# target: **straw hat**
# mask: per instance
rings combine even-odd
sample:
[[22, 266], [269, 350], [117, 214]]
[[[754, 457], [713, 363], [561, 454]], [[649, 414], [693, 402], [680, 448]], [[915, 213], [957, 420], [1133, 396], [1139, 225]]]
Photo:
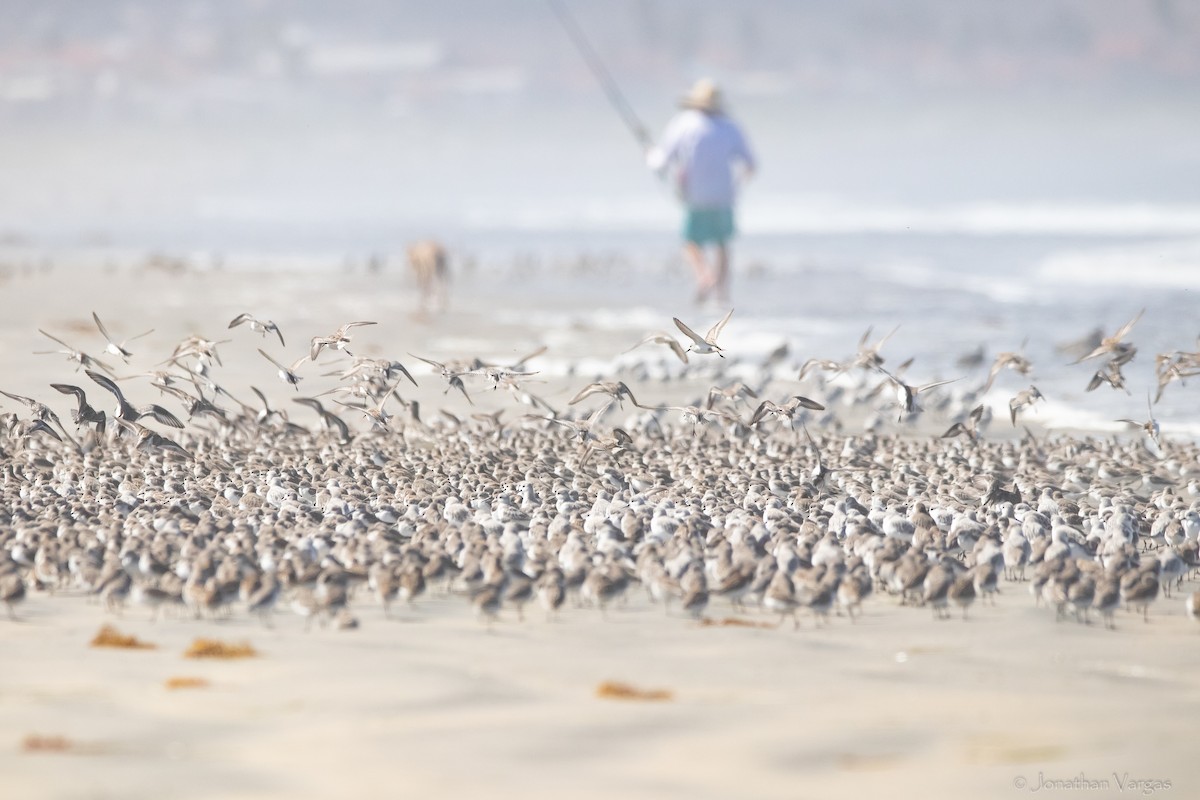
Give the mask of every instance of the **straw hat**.
[[703, 78], [698, 80], [681, 100], [680, 105], [685, 108], [693, 109], [709, 113], [720, 113], [723, 109], [723, 101], [721, 91], [711, 79]]

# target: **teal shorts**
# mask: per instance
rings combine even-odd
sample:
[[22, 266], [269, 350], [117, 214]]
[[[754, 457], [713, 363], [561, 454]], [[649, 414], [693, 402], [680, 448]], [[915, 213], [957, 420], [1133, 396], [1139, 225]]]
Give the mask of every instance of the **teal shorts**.
[[733, 237], [735, 230], [732, 208], [687, 208], [682, 232], [685, 241], [699, 245], [716, 244], [723, 244]]

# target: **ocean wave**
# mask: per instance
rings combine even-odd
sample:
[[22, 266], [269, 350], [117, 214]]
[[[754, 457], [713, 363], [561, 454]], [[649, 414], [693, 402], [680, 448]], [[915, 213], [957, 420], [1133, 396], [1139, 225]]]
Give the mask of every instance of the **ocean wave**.
[[[1119, 236], [1200, 234], [1200, 204], [1125, 203], [983, 202], [924, 206], [852, 202], [847, 200], [785, 195], [748, 194], [739, 210], [738, 225], [746, 234], [853, 234], [1060, 235]], [[669, 198], [638, 195], [625, 197], [555, 198], [551, 201], [519, 198], [502, 204], [469, 205], [461, 220], [466, 230], [583, 231], [650, 231], [677, 224], [678, 210]]]
[[850, 205], [837, 201], [756, 198], [745, 205], [743, 229], [749, 233], [839, 233], [1001, 235], [1084, 235], [1107, 236], [1160, 235], [1200, 234], [1200, 205], [1059, 203], [976, 203], [925, 207], [894, 205]]
[[1193, 288], [1200, 287], [1200, 239], [1192, 240], [1157, 242], [1121, 247], [1078, 249], [1057, 252], [1044, 259], [1037, 272], [1040, 280], [1052, 283], [1067, 283], [1079, 285], [1125, 285], [1131, 283], [1144, 287], [1170, 287]]

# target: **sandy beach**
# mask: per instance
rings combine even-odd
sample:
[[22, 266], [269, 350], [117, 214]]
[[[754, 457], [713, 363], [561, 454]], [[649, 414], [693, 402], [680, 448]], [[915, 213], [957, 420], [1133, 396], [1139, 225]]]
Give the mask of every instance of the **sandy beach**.
[[[1200, 798], [1200, 766], [1190, 756], [1200, 704], [1200, 326], [1200, 104], [1200, 3], [1177, 0], [848, 0], [832, 3], [629, 0], [355, 0], [0, 2], [0, 436], [0, 800], [648, 799]], [[445, 308], [420, 295], [446, 274]]]
[[[1105, 781], [1087, 796], [1127, 795], [1129, 781], [1168, 781], [1154, 793], [1185, 796], [1200, 780], [1186, 744], [1200, 693], [1189, 654], [1199, 630], [1183, 609], [1194, 582], [1150, 607], [1148, 624], [1136, 613], [1117, 611], [1115, 629], [1055, 620], [1053, 609], [1035, 607], [1027, 583], [1001, 581], [994, 606], [976, 602], [964, 622], [956, 608], [947, 621], [877, 590], [855, 623], [838, 613], [822, 628], [803, 610], [799, 630], [764, 610], [735, 611], [724, 597], [713, 596], [704, 617], [745, 625], [705, 625], [674, 607], [666, 613], [635, 583], [605, 617], [570, 600], [554, 622], [532, 604], [523, 623], [506, 607], [493, 625], [482, 625], [463, 596], [432, 588], [411, 608], [398, 604], [391, 619], [364, 587], [351, 601], [355, 630], [304, 622], [281, 607], [269, 629], [243, 611], [199, 620], [180, 610], [152, 622], [148, 610], [130, 605], [118, 616], [81, 591], [29, 589], [14, 621], [0, 619], [5, 681], [0, 694], [0, 767], [7, 796], [59, 798], [422, 796], [821, 797], [883, 793], [893, 797], [1067, 795], [1066, 781]], [[121, 373], [153, 369], [188, 334], [227, 340], [212, 376], [241, 400], [253, 384], [298, 422], [315, 424], [287, 400], [337, 385], [308, 364], [301, 393], [280, 382], [255, 348], [298, 356], [311, 338], [350, 320], [378, 321], [355, 332], [359, 355], [400, 359], [422, 386], [404, 386], [401, 396], [420, 401], [424, 420], [504, 409], [511, 419], [529, 411], [500, 392], [473, 387], [474, 407], [406, 353], [505, 362], [547, 344], [547, 363], [584, 365], [577, 369], [548, 369], [535, 390], [558, 407], [648, 331], [635, 325], [553, 328], [494, 321], [499, 298], [511, 320], [544, 307], [542, 300], [520, 308], [520, 290], [499, 294], [487, 281], [459, 286], [450, 312], [426, 321], [414, 317], [412, 292], [401, 275], [165, 271], [124, 266], [105, 271], [10, 269], [0, 287], [0, 389], [43, 399], [67, 419], [70, 406], [46, 387], [53, 380], [88, 384], [89, 397], [105, 394], [59, 357], [31, 354], [49, 345], [39, 327], [87, 351], [103, 350], [90, 314], [98, 311], [117, 340], [154, 330], [129, 344], [135, 355]], [[644, 403], [689, 403], [711, 377], [703, 371], [668, 380], [650, 379], [652, 358], [636, 370], [605, 377], [628, 380]], [[197, 637], [251, 643], [258, 657], [225, 661], [188, 660], [182, 653]], [[226, 323], [243, 310], [275, 320], [288, 340], [287, 348]], [[92, 648], [88, 643], [105, 623], [155, 646], [146, 650]], [[609, 680], [669, 696], [642, 702], [597, 696], [598, 687]], [[926, 441], [947, 422], [932, 412], [905, 440]], [[124, 383], [140, 403], [153, 398], [142, 378]], [[202, 678], [202, 687], [169, 689], [168, 679]], [[6, 400], [2, 411], [27, 416], [21, 404]], [[348, 412], [361, 443], [368, 425]], [[839, 409], [844, 419], [862, 421], [864, 412]], [[1174, 462], [1195, 458], [1183, 443]], [[349, 362], [335, 353], [323, 365]], [[703, 441], [720, 447], [715, 429]]]
[[[329, 797], [351, 791], [365, 797], [487, 795], [491, 796], [812, 797], [876, 791], [899, 797], [949, 796], [1021, 797], [1016, 780], [1105, 778], [1114, 788], [1097, 796], [1119, 796], [1113, 775], [1173, 781], [1172, 797], [1200, 779], [1187, 757], [1187, 737], [1200, 695], [1190, 656], [1196, 627], [1172, 604], [1156, 609], [1149, 625], [1123, 614], [1117, 631], [1057, 623], [1020, 588], [1005, 586], [995, 608], [972, 609], [971, 620], [935, 622], [924, 609], [896, 608], [893, 599], [877, 598], [855, 626], [840, 617], [819, 631], [806, 618], [801, 631], [704, 627], [635, 598], [605, 623], [594, 609], [570, 609], [552, 624], [533, 611], [524, 625], [509, 617], [489, 635], [458, 598], [431, 598], [387, 621], [376, 607], [361, 608], [359, 631], [303, 630], [298, 618], [282, 618], [271, 632], [246, 619], [220, 623], [168, 620], [150, 623], [142, 612], [115, 619], [81, 599], [30, 599], [22, 623], [5, 625], [6, 676], [2, 710], [8, 742], [0, 756], [9, 791], [24, 797], [91, 798], [171, 796], [188, 797]], [[262, 655], [251, 660], [206, 663], [181, 656], [199, 635], [251, 643]], [[152, 652], [93, 649], [86, 645], [104, 621], [158, 646]], [[668, 702], [598, 699], [595, 689], [606, 680], [672, 692]], [[66, 736], [89, 753], [28, 753], [21, 743], [30, 734]], [[167, 690], [163, 683], [175, 675], [208, 679], [208, 688]]]

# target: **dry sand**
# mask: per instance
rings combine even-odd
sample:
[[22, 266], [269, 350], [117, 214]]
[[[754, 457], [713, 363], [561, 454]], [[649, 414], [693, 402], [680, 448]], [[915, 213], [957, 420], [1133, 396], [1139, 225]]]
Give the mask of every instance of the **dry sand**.
[[[537, 610], [521, 625], [508, 610], [488, 633], [460, 597], [430, 595], [392, 621], [368, 598], [356, 605], [360, 630], [304, 629], [299, 618], [280, 613], [271, 631], [241, 615], [224, 622], [148, 618], [138, 609], [117, 620], [83, 597], [29, 596], [15, 624], [0, 618], [0, 796], [16, 798], [501, 797], [1021, 797], [1045, 780], [1104, 780], [1108, 790], [1042, 789], [1039, 796], [1126, 796], [1117, 780], [1160, 779], [1172, 782], [1159, 796], [1190, 797], [1200, 791], [1200, 767], [1188, 757], [1200, 696], [1194, 656], [1200, 629], [1183, 615], [1183, 599], [1158, 601], [1148, 623], [1120, 611], [1117, 632], [1055, 621], [1020, 585], [1004, 584], [997, 608], [974, 606], [971, 620], [934, 621], [927, 610], [898, 607], [893, 598], [873, 596], [859, 624], [839, 617], [818, 631], [806, 615], [802, 630], [702, 626], [649, 604], [638, 590], [604, 622], [594, 610], [567, 608], [558, 622], [545, 623]], [[460, 290], [457, 310], [428, 325], [411, 319], [411, 301], [395, 277], [96, 272], [84, 275], [55, 271], [0, 277], [0, 388], [54, 401], [50, 380], [69, 380], [71, 364], [29, 353], [49, 343], [35, 332], [42, 327], [83, 349], [101, 350], [88, 318], [98, 310], [118, 338], [157, 329], [132, 350], [163, 355], [187, 333], [240, 340], [221, 374], [229, 387], [259, 386], [280, 402], [290, 394], [254, 352], [257, 336], [223, 325], [242, 310], [277, 320], [297, 355], [308, 337], [352, 319], [378, 319], [379, 327], [360, 331], [365, 355], [448, 354], [521, 354], [544, 342], [544, 331], [487, 325], [487, 297]], [[209, 662], [181, 657], [197, 636], [249, 642], [261, 653], [256, 659]], [[628, 331], [558, 333], [563, 356], [623, 350], [630, 342]], [[106, 621], [157, 646], [149, 651], [93, 649], [87, 643]], [[670, 701], [644, 702], [598, 698], [595, 689], [606, 680], [672, 692]], [[66, 752], [30, 752], [22, 745], [30, 735], [67, 737]], [[430, 380], [419, 391], [433, 407], [466, 408]], [[204, 678], [208, 687], [170, 690], [164, 682], [180, 675]], [[549, 394], [585, 382], [578, 377], [545, 387]], [[728, 604], [714, 598], [708, 614], [724, 618]]]
[[[1200, 771], [1187, 755], [1200, 695], [1193, 659], [1197, 631], [1176, 602], [1159, 602], [1149, 624], [1122, 613], [1117, 631], [1054, 622], [1052, 612], [1035, 608], [1023, 586], [1006, 585], [996, 608], [974, 607], [970, 620], [934, 621], [925, 609], [900, 608], [889, 598], [873, 598], [857, 625], [839, 617], [819, 631], [806, 616], [801, 630], [703, 626], [650, 605], [638, 594], [604, 621], [592, 609], [567, 609], [560, 621], [547, 623], [537, 611], [518, 624], [510, 613], [488, 634], [458, 596], [430, 597], [390, 621], [368, 600], [359, 605], [360, 630], [318, 629], [306, 634], [299, 619], [282, 614], [271, 631], [243, 617], [222, 623], [167, 619], [155, 623], [133, 610], [117, 621], [83, 598], [31, 598], [22, 609], [23, 622], [0, 626], [6, 656], [0, 714], [8, 741], [0, 751], [6, 796], [67, 798], [419, 796], [724, 797], [938, 796], [1015, 797], [1017, 778], [1113, 778], [1113, 774], [1172, 780], [1174, 796], [1190, 796]], [[188, 643], [198, 636], [250, 642], [261, 654], [255, 659], [209, 662], [182, 657]], [[105, 621], [158, 647], [150, 651], [91, 649], [87, 643]], [[605, 680], [670, 691], [673, 699], [658, 702], [600, 699], [595, 690]], [[66, 736], [85, 753], [24, 753], [21, 742], [29, 734]], [[179, 675], [205, 678], [208, 688], [167, 690], [164, 682]], [[714, 601], [709, 612], [724, 617], [725, 602]]]

